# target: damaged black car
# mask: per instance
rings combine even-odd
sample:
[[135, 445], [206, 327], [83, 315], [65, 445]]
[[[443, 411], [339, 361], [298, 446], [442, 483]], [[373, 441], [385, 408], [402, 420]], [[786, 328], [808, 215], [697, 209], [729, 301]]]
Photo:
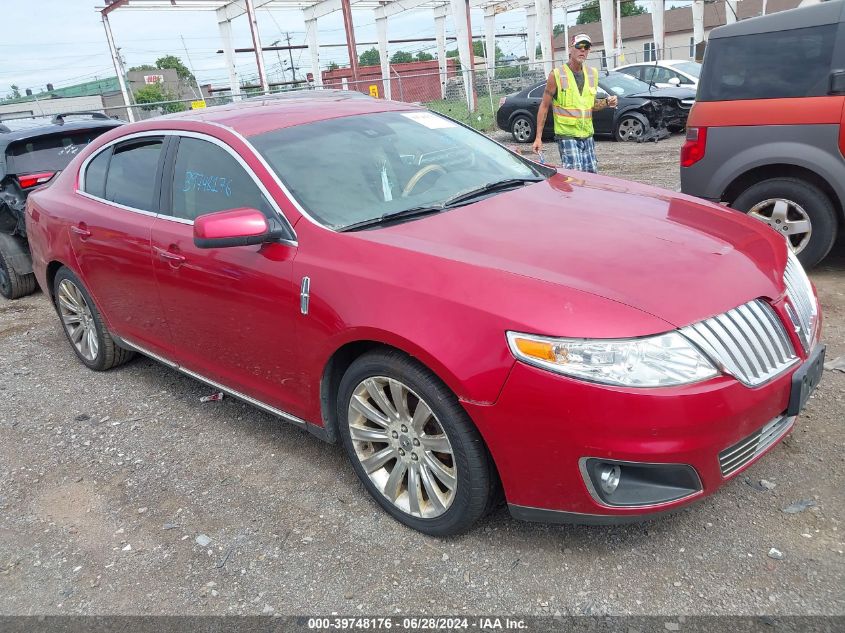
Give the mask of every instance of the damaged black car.
[[[599, 88], [597, 99], [616, 94], [618, 101], [617, 107], [604, 109], [593, 114], [595, 136], [608, 136], [620, 141], [638, 141], [659, 140], [685, 128], [687, 117], [695, 99], [695, 91], [685, 88], [658, 88], [622, 73], [602, 71], [599, 76]], [[498, 128], [511, 133], [517, 142], [531, 142], [535, 139], [537, 114], [545, 86], [545, 80], [517, 93], [501, 99], [496, 118]], [[553, 118], [550, 114], [546, 120], [543, 132], [543, 140], [551, 140], [554, 136]]]
[[0, 121], [0, 295], [7, 299], [16, 299], [35, 292], [36, 286], [26, 234], [24, 212], [27, 195], [35, 189], [50, 182], [79, 152], [83, 147], [102, 134], [124, 123], [100, 113], [72, 113], [55, 115], [51, 118], [39, 117], [20, 118]]

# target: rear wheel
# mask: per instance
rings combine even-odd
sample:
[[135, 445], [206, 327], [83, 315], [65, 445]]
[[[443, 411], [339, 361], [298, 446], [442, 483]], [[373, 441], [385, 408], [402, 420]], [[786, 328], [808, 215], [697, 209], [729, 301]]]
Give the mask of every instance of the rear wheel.
[[489, 510], [496, 495], [497, 481], [494, 467], [479, 433], [453, 394], [434, 376], [417, 362], [397, 351], [370, 352], [359, 358], [349, 367], [340, 384], [338, 402], [338, 416], [342, 440], [357, 475], [372, 497], [392, 516], [403, 524], [427, 534], [441, 536], [459, 533], [468, 529]]
[[31, 273], [21, 275], [16, 272], [9, 261], [7, 253], [6, 254], [0, 246], [0, 295], [9, 300], [16, 299], [33, 293], [37, 286], [35, 275]]
[[743, 191], [731, 206], [767, 224], [783, 236], [792, 250], [804, 266], [809, 268], [820, 262], [830, 251], [836, 239], [837, 233], [836, 213], [830, 200], [819, 188], [805, 181], [794, 178], [773, 178], [756, 184]]
[[524, 143], [532, 142], [535, 138], [535, 124], [529, 116], [525, 115], [518, 115], [512, 122], [511, 128], [512, 136], [517, 142]]
[[54, 302], [66, 335], [79, 359], [90, 369], [101, 371], [123, 364], [134, 356], [134, 352], [120, 347], [115, 342], [103, 322], [102, 317], [85, 287], [72, 271], [63, 266], [58, 272], [54, 281]]
[[616, 125], [614, 132], [614, 136], [617, 141], [636, 141], [641, 138], [649, 130], [650, 126], [646, 118], [636, 113], [631, 113], [622, 116]]

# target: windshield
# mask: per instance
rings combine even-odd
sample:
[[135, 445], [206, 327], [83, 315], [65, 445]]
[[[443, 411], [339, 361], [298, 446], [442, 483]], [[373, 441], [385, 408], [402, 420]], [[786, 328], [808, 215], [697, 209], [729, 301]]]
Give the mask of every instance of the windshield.
[[649, 91], [649, 85], [635, 78], [623, 73], [611, 73], [604, 77], [600, 77], [599, 86], [610, 94], [614, 94], [618, 96], [624, 96]]
[[694, 62], [680, 62], [682, 63], [673, 64], [672, 67], [693, 77], [699, 78], [701, 69], [701, 64]]
[[537, 179], [553, 173], [534, 166], [485, 137], [448, 119], [427, 111], [387, 112], [338, 118], [272, 131], [249, 139], [309, 214], [323, 224], [332, 228], [341, 228], [383, 216], [421, 207], [441, 205], [463, 193], [509, 179]]
[[55, 171], [64, 169], [77, 154], [90, 142], [110, 129], [106, 127], [90, 130], [83, 130], [39, 136], [11, 143], [6, 150], [7, 172], [11, 174], [23, 174], [41, 171]]

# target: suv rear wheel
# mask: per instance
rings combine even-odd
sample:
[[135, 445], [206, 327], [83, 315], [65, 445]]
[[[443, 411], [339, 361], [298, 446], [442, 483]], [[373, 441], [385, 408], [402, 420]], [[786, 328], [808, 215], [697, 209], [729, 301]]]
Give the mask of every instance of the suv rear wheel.
[[794, 178], [773, 178], [753, 185], [739, 195], [732, 206], [767, 224], [785, 237], [790, 247], [804, 266], [808, 269], [820, 262], [832, 248], [837, 234], [837, 221], [833, 205], [827, 196], [817, 187], [805, 181]]
[[36, 288], [36, 282], [35, 275], [31, 273], [21, 275], [16, 272], [12, 266], [2, 248], [0, 248], [0, 295], [9, 300], [20, 298], [33, 293]]

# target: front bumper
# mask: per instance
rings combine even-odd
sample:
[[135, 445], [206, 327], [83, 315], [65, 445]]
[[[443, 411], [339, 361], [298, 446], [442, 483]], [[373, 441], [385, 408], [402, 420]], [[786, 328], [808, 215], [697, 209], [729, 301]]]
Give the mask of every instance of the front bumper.
[[[661, 389], [630, 389], [589, 383], [565, 377], [516, 362], [496, 404], [463, 403], [483, 435], [498, 469], [512, 514], [517, 518], [552, 522], [609, 523], [628, 522], [658, 513], [672, 511], [710, 494], [761, 457], [793, 429], [795, 417], [785, 417], [791, 391], [791, 377], [800, 364], [761, 387], [749, 388], [727, 375], [697, 384]], [[692, 466], [700, 482], [700, 489], [674, 501], [622, 507], [607, 505], [596, 495], [580, 466], [586, 458], [645, 464], [679, 464]], [[753, 450], [742, 450], [740, 464], [734, 462], [724, 471], [724, 454], [766, 430], [765, 443], [754, 444]]]

